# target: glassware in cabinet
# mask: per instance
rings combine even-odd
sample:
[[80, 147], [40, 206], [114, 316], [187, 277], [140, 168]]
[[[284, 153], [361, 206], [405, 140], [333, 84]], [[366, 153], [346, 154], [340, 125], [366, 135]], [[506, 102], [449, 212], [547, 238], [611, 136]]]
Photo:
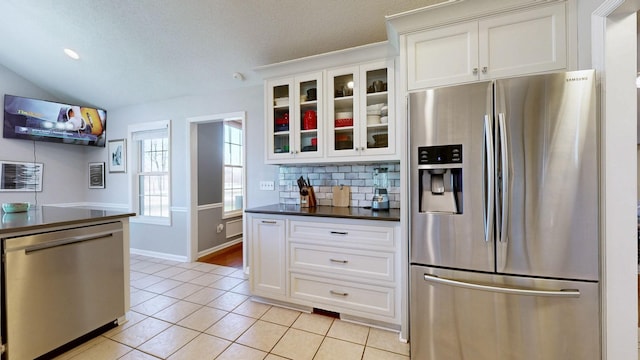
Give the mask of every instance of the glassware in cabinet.
[[306, 76], [296, 80], [297, 92], [299, 96], [298, 116], [300, 129], [297, 129], [299, 136], [300, 151], [301, 155], [314, 155], [320, 153], [318, 141], [321, 140], [321, 132], [322, 110], [319, 105], [322, 97], [320, 82], [321, 82], [321, 73]]
[[389, 132], [389, 109], [388, 72], [389, 70], [386, 66], [381, 68], [365, 69], [363, 71], [367, 87], [365, 98], [366, 110], [366, 145], [367, 149], [387, 148], [389, 146], [388, 142]]
[[357, 149], [358, 130], [356, 125], [358, 121], [357, 111], [358, 107], [358, 90], [357, 81], [358, 76], [357, 67], [353, 68], [341, 69], [328, 72], [328, 80], [330, 88], [328, 92], [332, 98], [329, 104], [330, 152], [339, 153], [355, 152]]
[[307, 161], [322, 157], [323, 151], [323, 90], [322, 85], [323, 75], [322, 71], [285, 78], [266, 80], [265, 92], [268, 96], [266, 100], [266, 111], [268, 115], [266, 158], [267, 163], [294, 163], [300, 160]]
[[290, 112], [291, 99], [290, 95], [291, 83], [275, 84], [270, 87], [270, 124], [273, 133], [271, 140], [270, 153], [275, 154], [285, 154], [290, 152], [291, 140], [290, 133], [291, 127], [290, 118], [291, 110]]

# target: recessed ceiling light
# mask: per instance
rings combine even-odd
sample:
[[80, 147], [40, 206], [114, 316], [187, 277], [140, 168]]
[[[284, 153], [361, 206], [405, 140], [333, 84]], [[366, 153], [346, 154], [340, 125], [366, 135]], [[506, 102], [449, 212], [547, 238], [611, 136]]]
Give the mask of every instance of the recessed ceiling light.
[[71, 58], [75, 60], [78, 60], [80, 56], [75, 51], [68, 48], [65, 48], [64, 51], [65, 54]]

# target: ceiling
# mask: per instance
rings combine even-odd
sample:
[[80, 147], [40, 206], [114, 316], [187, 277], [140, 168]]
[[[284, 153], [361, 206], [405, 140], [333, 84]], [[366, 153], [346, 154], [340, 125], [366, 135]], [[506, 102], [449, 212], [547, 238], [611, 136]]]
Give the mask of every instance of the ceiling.
[[[107, 109], [185, 96], [209, 94], [229, 88], [259, 84], [262, 79], [252, 69], [260, 66], [386, 40], [385, 16], [438, 3], [444, 0], [137, 0], [88, 1], [84, 0], [0, 0], [0, 64], [42, 88], [62, 100], [101, 107]], [[80, 60], [73, 60], [64, 55], [63, 48], [71, 48], [80, 54]], [[244, 80], [236, 79], [231, 75], [236, 72], [242, 73]]]

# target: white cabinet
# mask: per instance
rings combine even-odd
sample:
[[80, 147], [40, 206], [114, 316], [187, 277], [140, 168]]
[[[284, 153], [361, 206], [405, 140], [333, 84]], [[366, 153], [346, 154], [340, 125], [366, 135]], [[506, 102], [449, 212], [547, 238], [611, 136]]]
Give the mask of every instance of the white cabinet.
[[252, 294], [260, 297], [262, 301], [272, 300], [276, 303], [309, 310], [315, 308], [339, 313], [342, 319], [353, 319], [400, 330], [406, 333], [406, 292], [407, 272], [406, 249], [400, 241], [399, 222], [355, 219], [325, 218], [248, 213], [252, 227], [248, 236], [249, 244], [250, 282]]
[[355, 160], [364, 160], [360, 157], [376, 157], [395, 153], [394, 65], [392, 60], [388, 60], [329, 70], [327, 72], [327, 117], [328, 157], [351, 157]]
[[296, 164], [357, 161], [388, 161], [400, 160], [396, 151], [396, 138], [394, 62], [391, 58], [305, 74], [265, 80], [266, 148], [265, 162], [269, 164]]
[[401, 324], [401, 295], [404, 290], [402, 277], [398, 228], [398, 224], [364, 220], [343, 221], [290, 219], [288, 223], [287, 248], [289, 252], [288, 271], [290, 286], [290, 298], [292, 302], [298, 302], [353, 317], [369, 319], [388, 324]]
[[407, 88], [410, 90], [503, 77], [552, 71], [566, 68], [566, 38], [565, 3], [560, 3], [524, 11], [504, 14], [497, 16], [414, 33], [406, 35]]
[[274, 163], [293, 162], [297, 160], [306, 160], [323, 157], [323, 123], [323, 98], [324, 94], [322, 84], [323, 72], [316, 72], [297, 76], [265, 81], [267, 125], [266, 158], [267, 163]]
[[261, 296], [272, 297], [274, 296], [280, 298], [286, 296], [286, 269], [285, 271], [286, 259], [285, 220], [271, 217], [251, 217], [250, 250], [250, 285], [252, 293]]

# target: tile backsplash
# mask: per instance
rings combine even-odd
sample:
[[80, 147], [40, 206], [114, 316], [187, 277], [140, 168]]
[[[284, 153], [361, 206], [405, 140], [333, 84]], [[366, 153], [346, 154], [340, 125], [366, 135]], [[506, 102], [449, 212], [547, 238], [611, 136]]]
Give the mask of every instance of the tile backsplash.
[[375, 168], [387, 168], [389, 185], [387, 189], [390, 208], [400, 208], [400, 162], [391, 162], [393, 163], [324, 165], [311, 165], [297, 166], [281, 165], [279, 169], [279, 203], [284, 204], [300, 204], [299, 190], [296, 180], [301, 176], [309, 179], [316, 195], [318, 205], [332, 205], [332, 187], [339, 185], [351, 186], [350, 207], [357, 207], [371, 206], [371, 202], [374, 193], [373, 178]]

